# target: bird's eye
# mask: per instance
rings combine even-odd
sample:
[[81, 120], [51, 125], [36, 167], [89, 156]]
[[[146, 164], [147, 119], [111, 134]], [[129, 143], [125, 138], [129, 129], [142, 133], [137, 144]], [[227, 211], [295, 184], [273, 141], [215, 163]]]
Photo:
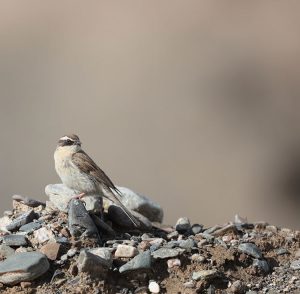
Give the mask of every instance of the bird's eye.
[[66, 140], [67, 145], [72, 145], [73, 143], [74, 142], [70, 140]]

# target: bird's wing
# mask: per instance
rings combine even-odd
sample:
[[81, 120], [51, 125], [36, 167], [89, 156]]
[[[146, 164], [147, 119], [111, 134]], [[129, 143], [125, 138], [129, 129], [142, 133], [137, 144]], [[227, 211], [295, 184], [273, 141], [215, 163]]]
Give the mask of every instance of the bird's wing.
[[123, 204], [120, 200], [114, 193], [114, 192], [118, 194], [118, 196], [122, 196], [122, 194], [115, 186], [109, 178], [85, 152], [81, 150], [81, 151], [74, 153], [72, 157], [72, 162], [82, 171], [87, 174], [101, 185], [103, 185], [103, 189], [107, 192], [107, 195], [102, 195], [112, 201], [116, 204], [120, 206], [125, 213], [131, 220], [136, 227], [140, 226], [141, 224], [131, 213]]
[[74, 153], [72, 157], [72, 162], [81, 170], [85, 173], [89, 175], [94, 179], [100, 184], [105, 186], [104, 188], [111, 190], [117, 193], [121, 196], [122, 196], [121, 192], [118, 190], [110, 179], [97, 165], [84, 151], [81, 151]]

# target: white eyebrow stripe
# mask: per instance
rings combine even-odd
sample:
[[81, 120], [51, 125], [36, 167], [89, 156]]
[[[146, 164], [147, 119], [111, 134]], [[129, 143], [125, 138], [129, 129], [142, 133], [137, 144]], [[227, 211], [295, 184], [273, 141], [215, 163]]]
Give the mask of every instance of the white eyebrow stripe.
[[69, 140], [74, 141], [74, 140], [67, 136], [63, 136], [65, 137], [61, 137], [60, 140]]

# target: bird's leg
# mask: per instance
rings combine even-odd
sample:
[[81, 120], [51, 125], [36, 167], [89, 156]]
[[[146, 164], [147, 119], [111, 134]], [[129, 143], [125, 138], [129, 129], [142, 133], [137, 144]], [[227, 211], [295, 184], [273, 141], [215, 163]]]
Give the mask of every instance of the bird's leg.
[[80, 193], [80, 194], [72, 196], [72, 199], [82, 199], [85, 195], [85, 193]]

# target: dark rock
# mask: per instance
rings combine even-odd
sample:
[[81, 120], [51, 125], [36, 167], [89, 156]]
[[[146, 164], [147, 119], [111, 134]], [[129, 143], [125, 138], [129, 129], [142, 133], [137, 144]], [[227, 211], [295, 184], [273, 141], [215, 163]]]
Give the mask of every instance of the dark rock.
[[27, 211], [29, 212], [24, 213], [15, 219], [9, 224], [6, 227], [7, 230], [12, 231], [19, 229], [22, 226], [31, 222], [35, 219], [38, 218], [38, 214], [37, 214], [32, 210]]
[[7, 235], [3, 237], [3, 244], [4, 244], [8, 246], [18, 247], [21, 246], [26, 246], [27, 244], [27, 238], [25, 236], [21, 235]]
[[269, 273], [270, 271], [270, 267], [267, 261], [263, 259], [262, 260], [260, 259], [254, 259], [253, 262], [253, 266], [256, 267], [265, 274]]
[[29, 223], [24, 225], [19, 228], [19, 231], [30, 233], [42, 227], [41, 223], [37, 222], [31, 222]]
[[14, 195], [13, 197], [12, 195], [12, 199], [22, 203], [30, 207], [46, 206], [45, 205], [45, 203], [31, 198], [29, 198], [25, 196], [18, 195]]
[[243, 243], [239, 245], [238, 250], [242, 252], [255, 258], [261, 259], [262, 258], [262, 254], [260, 250], [255, 244], [251, 243]]
[[151, 269], [152, 260], [151, 256], [151, 252], [148, 250], [146, 251], [141, 253], [136, 256], [131, 260], [119, 268], [119, 272], [122, 273], [123, 273], [134, 270]]
[[191, 225], [189, 219], [186, 217], [182, 217], [178, 219], [175, 226], [176, 231], [178, 231], [178, 232], [183, 234], [188, 231], [191, 230]]
[[78, 237], [82, 235], [84, 237], [86, 236], [99, 238], [99, 235], [96, 227], [92, 219], [86, 209], [82, 201], [76, 199], [72, 199], [70, 202], [69, 206], [68, 221], [68, 227], [72, 236], [76, 236]]
[[9, 257], [4, 261], [0, 262], [0, 283], [11, 285], [17, 284], [23, 281], [30, 281], [35, 279], [45, 273], [49, 268], [49, 263], [46, 256], [44, 254], [37, 252], [28, 252], [24, 253], [20, 253], [13, 255]]
[[[136, 227], [127, 215], [123, 210], [122, 208], [116, 205], [110, 205], [108, 209], [108, 216], [111, 221], [121, 227], [135, 229]], [[144, 216], [136, 212], [132, 211], [130, 211], [132, 215], [140, 221], [140, 226], [137, 228], [144, 229], [150, 229], [152, 226], [151, 222]]]

